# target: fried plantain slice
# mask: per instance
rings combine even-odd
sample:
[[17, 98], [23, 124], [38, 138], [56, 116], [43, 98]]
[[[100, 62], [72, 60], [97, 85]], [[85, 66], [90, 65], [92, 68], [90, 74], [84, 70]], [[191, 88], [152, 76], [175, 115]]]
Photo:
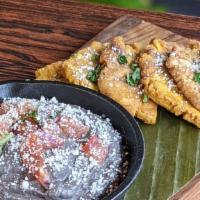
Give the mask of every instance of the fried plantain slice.
[[104, 48], [105, 48], [103, 43], [93, 41], [88, 47], [87, 47], [80, 50], [75, 53], [68, 59], [64, 61], [63, 66], [63, 75], [68, 81], [70, 83], [86, 87], [94, 90], [98, 90], [95, 80], [93, 82], [89, 81], [87, 76], [89, 72], [92, 72], [99, 63], [99, 60], [100, 54]]
[[169, 57], [166, 62], [166, 66], [170, 74], [176, 83], [178, 88], [183, 95], [189, 100], [192, 105], [200, 111], [200, 43], [196, 41], [192, 41], [190, 45], [186, 46], [175, 46], [169, 56]]
[[68, 82], [64, 79], [62, 71], [62, 67], [63, 61], [59, 61], [54, 63], [53, 63], [45, 66], [45, 67], [38, 69], [35, 71], [36, 80], [48, 80], [55, 81]]
[[98, 85], [100, 92], [110, 97], [117, 102], [123, 106], [132, 115], [137, 117], [146, 123], [151, 124], [155, 124], [157, 115], [157, 106], [152, 100], [145, 99], [145, 104], [143, 101], [143, 90], [142, 86], [139, 82], [140, 70], [138, 66], [135, 62], [136, 56], [136, 52], [130, 45], [125, 45], [124, 41], [122, 37], [115, 37], [111, 42], [107, 48], [102, 52], [100, 59], [100, 63], [104, 66], [101, 71], [100, 76], [98, 80]]
[[141, 66], [142, 83], [145, 85], [144, 89], [151, 99], [161, 106], [178, 116], [182, 116], [184, 119], [200, 128], [200, 112], [192, 106], [180, 92], [179, 92], [177, 87], [172, 78], [167, 71], [165, 66], [165, 62], [174, 45], [165, 42], [159, 39], [154, 39], [147, 47], [141, 55], [139, 60], [140, 68]]

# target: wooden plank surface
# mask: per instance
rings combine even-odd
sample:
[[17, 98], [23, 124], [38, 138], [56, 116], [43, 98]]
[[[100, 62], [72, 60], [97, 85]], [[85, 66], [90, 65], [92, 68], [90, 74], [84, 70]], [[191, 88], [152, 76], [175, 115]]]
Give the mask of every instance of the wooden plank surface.
[[200, 198], [200, 174], [197, 175], [187, 184], [178, 192], [173, 196], [168, 199], [171, 200], [199, 200]]
[[63, 0], [50, 0], [46, 1], [40, 0], [31, 0], [27, 1], [21, 0], [0, 0], [0, 80], [34, 78], [34, 69], [39, 66], [59, 60], [67, 57], [73, 52], [115, 20], [119, 17], [128, 14], [132, 15], [156, 24], [183, 35], [192, 38], [200, 39], [200, 18], [169, 14], [162, 14], [147, 12], [121, 9], [117, 8], [87, 4], [78, 2]]
[[123, 39], [124, 37], [126, 43], [131, 44], [135, 42], [143, 43], [144, 44], [148, 44], [152, 39], [157, 38], [164, 39], [165, 41], [181, 43], [181, 44], [188, 43], [189, 39], [181, 35], [177, 34], [173, 32], [151, 23], [140, 19], [130, 15], [126, 15], [121, 17], [115, 21], [94, 37], [88, 42], [83, 46], [87, 46], [91, 41], [94, 41], [109, 42], [113, 37], [118, 36], [123, 36]]
[[[113, 24], [95, 37], [95, 39], [105, 41], [115, 35], [123, 35], [128, 43], [139, 41], [147, 41], [154, 37], [159, 37], [164, 38], [170, 41], [188, 41], [184, 37], [178, 36], [181, 35], [200, 40], [200, 18], [170, 14], [162, 14], [139, 11], [128, 10], [110, 7], [87, 4], [72, 1], [60, 0], [51, 0], [47, 1], [31, 0], [27, 1], [19, 0], [8, 0], [6, 1], [0, 0], [0, 81], [12, 79], [21, 79], [34, 78], [34, 71], [36, 67], [51, 63], [61, 59], [65, 59], [72, 53], [94, 37], [99, 32], [113, 22]], [[151, 186], [149, 183], [145, 183], [145, 176], [143, 176], [145, 187], [141, 188], [141, 192], [147, 191], [148, 196], [144, 199], [154, 199], [160, 195], [156, 183], [152, 185], [151, 191], [149, 194], [150, 189], [146, 185]], [[164, 135], [159, 132], [159, 128], [154, 126], [155, 136], [146, 134], [150, 141], [154, 136], [162, 139], [158, 140], [161, 142], [167, 139], [175, 140], [180, 138], [173, 134], [174, 139], [168, 135]], [[174, 33], [162, 30], [158, 27], [142, 22], [142, 20], [148, 21], [174, 32]], [[129, 199], [135, 198], [135, 188], [128, 195]], [[194, 141], [198, 136], [195, 129], [195, 134], [189, 136], [194, 138], [190, 141]], [[171, 176], [173, 176], [172, 169], [167, 165], [165, 170], [169, 170]], [[154, 153], [156, 144], [148, 148]], [[158, 179], [162, 170], [153, 178]], [[161, 184], [165, 184], [168, 179], [164, 180], [160, 180]], [[174, 188], [166, 188], [170, 192]], [[168, 149], [168, 147], [163, 147], [163, 151]], [[176, 149], [173, 149], [174, 155], [176, 155]], [[136, 21], [135, 16], [141, 19]], [[187, 155], [188, 161], [191, 156]], [[122, 16], [118, 21], [114, 22], [117, 19]], [[165, 158], [169, 157], [167, 153]], [[153, 169], [150, 165], [150, 171]], [[172, 117], [173, 122], [176, 121]], [[137, 199], [141, 199], [139, 195]], [[161, 116], [166, 114], [161, 113]], [[143, 129], [150, 129], [148, 127]], [[158, 145], [162, 146], [162, 143]]]

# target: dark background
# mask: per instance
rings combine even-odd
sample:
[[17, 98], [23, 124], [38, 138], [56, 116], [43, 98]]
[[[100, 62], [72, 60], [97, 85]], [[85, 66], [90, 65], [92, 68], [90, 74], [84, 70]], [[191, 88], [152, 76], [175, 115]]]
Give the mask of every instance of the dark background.
[[112, 5], [131, 9], [145, 10], [161, 12], [169, 12], [183, 14], [187, 15], [200, 16], [200, 0], [81, 0], [84, 1], [95, 3], [100, 3]]
[[200, 16], [200, 0], [154, 0], [153, 3], [157, 5], [158, 4], [162, 5], [167, 8], [168, 8], [169, 13], [170, 12], [183, 14], [196, 16]]

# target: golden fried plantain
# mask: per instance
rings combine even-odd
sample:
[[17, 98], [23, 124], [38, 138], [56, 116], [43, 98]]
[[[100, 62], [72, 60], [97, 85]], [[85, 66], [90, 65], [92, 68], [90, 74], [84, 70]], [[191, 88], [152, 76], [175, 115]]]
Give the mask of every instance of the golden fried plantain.
[[66, 79], [65, 81], [63, 75], [62, 71], [62, 67], [63, 61], [60, 61], [53, 63], [45, 66], [45, 67], [38, 69], [35, 71], [36, 80], [48, 80], [57, 81], [66, 82]]
[[173, 47], [173, 49], [169, 56], [169, 57], [166, 62], [166, 66], [170, 74], [176, 83], [178, 88], [183, 95], [189, 100], [192, 105], [200, 111], [200, 43], [196, 41], [193, 41], [190, 45], [186, 46], [180, 46]]
[[145, 91], [153, 101], [165, 108], [171, 112], [178, 116], [182, 116], [184, 119], [200, 128], [200, 112], [192, 106], [178, 90], [172, 78], [167, 71], [165, 66], [165, 62], [169, 54], [172, 50], [172, 45], [163, 41], [158, 39], [154, 39], [147, 47], [141, 55], [139, 61], [140, 66], [141, 68], [142, 82], [144, 86]]
[[92, 42], [89, 46], [80, 50], [75, 53], [68, 59], [64, 61], [63, 66], [63, 74], [65, 78], [70, 83], [83, 86], [94, 90], [98, 90], [97, 86], [95, 82], [92, 82], [87, 79], [88, 72], [94, 70], [96, 66], [97, 66], [99, 62], [99, 58], [100, 54], [104, 48], [105, 48], [103, 43], [97, 42]]
[[130, 45], [125, 45], [124, 41], [122, 37], [117, 37], [112, 40], [110, 44], [102, 53], [100, 59], [100, 63], [104, 66], [101, 71], [100, 76], [98, 80], [98, 85], [100, 92], [110, 97], [121, 105], [134, 116], [138, 117], [140, 119], [146, 123], [151, 124], [155, 124], [157, 115], [157, 105], [150, 100], [145, 99], [145, 104], [143, 101], [143, 90], [141, 84], [130, 85], [127, 83], [127, 79], [128, 75], [132, 72], [130, 65], [134, 63], [136, 58], [136, 52]]

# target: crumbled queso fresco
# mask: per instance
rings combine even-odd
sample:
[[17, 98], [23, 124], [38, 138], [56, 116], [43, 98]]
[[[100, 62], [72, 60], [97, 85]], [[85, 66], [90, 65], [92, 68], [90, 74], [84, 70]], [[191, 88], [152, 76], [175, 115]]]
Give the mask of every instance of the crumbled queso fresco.
[[15, 98], [5, 99], [1, 105], [0, 110], [0, 146], [1, 150], [0, 161], [0, 199], [8, 200], [13, 199], [19, 200], [60, 199], [86, 200], [98, 199], [112, 190], [112, 184], [118, 179], [121, 172], [122, 160], [121, 138], [119, 133], [113, 128], [109, 120], [95, 114], [78, 106], [60, 103], [54, 98], [47, 100], [42, 96], [40, 100], [19, 98]]

